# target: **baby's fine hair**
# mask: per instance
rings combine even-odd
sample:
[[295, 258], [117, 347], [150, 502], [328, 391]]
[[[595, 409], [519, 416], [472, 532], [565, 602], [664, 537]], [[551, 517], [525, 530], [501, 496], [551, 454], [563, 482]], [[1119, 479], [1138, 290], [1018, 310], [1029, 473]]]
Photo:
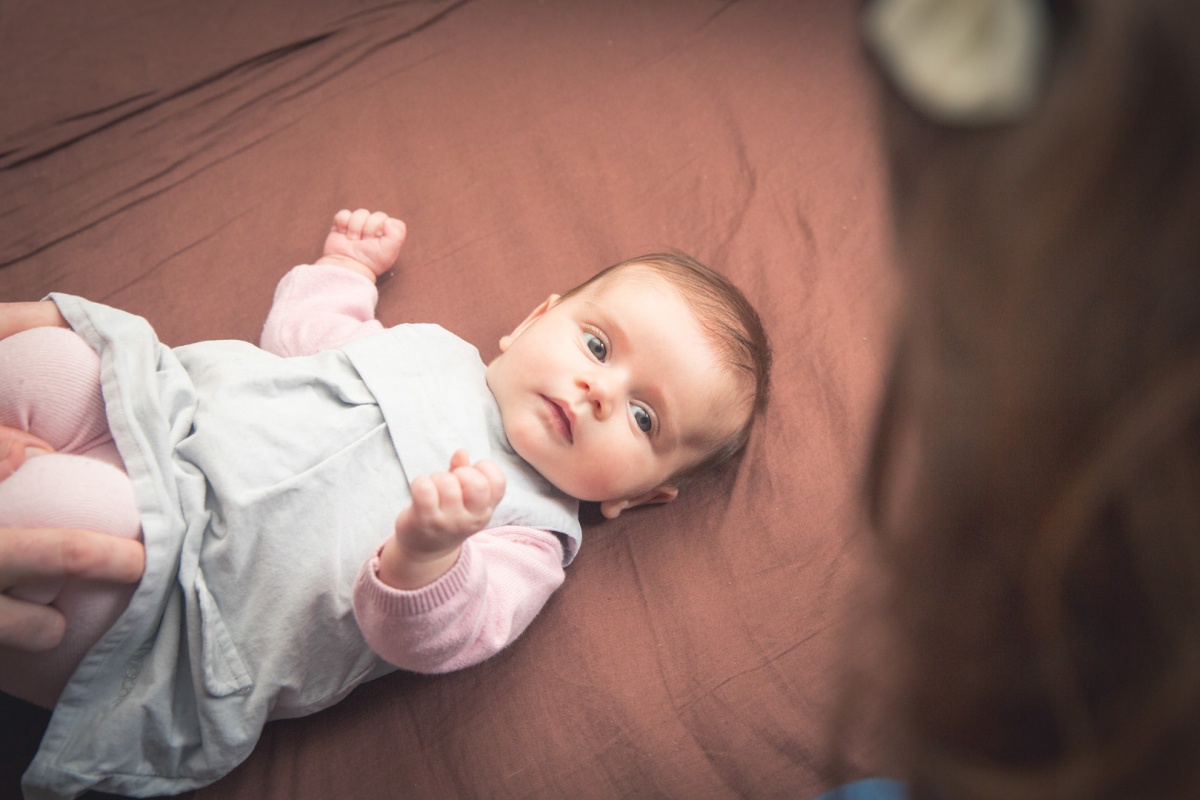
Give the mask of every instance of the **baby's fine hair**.
[[665, 251], [632, 258], [610, 266], [569, 291], [563, 297], [569, 297], [632, 268], [645, 269], [666, 279], [682, 296], [694, 314], [705, 335], [739, 385], [744, 403], [730, 402], [731, 410], [745, 410], [745, 420], [733, 435], [716, 444], [704, 458], [672, 477], [676, 484], [728, 461], [746, 445], [755, 419], [765, 410], [769, 394], [772, 355], [767, 335], [758, 313], [739, 288], [721, 274], [681, 251]]

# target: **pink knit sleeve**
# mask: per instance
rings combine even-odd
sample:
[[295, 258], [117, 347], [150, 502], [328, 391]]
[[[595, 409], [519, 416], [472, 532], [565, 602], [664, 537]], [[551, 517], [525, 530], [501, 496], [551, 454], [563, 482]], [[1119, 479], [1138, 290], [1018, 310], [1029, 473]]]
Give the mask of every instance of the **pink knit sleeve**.
[[290, 270], [279, 283], [260, 340], [263, 349], [281, 356], [309, 355], [324, 350], [337, 348], [383, 330], [382, 324], [374, 317], [378, 294], [376, 287], [369, 279], [350, 270], [330, 265], [301, 265]]
[[354, 612], [368, 645], [382, 658], [404, 669], [424, 673], [443, 673], [467, 667], [489, 658], [517, 638], [529, 625], [551, 595], [563, 583], [562, 544], [555, 534], [539, 529], [507, 526], [482, 531], [467, 540], [454, 567], [434, 583], [413, 591], [398, 590], [382, 583], [378, 577], [378, 553], [363, 566], [354, 589]]

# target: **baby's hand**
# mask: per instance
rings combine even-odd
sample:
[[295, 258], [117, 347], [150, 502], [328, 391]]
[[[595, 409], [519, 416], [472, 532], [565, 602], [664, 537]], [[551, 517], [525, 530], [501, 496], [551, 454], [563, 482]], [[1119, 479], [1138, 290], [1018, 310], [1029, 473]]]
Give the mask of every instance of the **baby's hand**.
[[418, 588], [437, 579], [454, 565], [463, 542], [488, 524], [505, 491], [505, 478], [499, 467], [490, 461], [482, 460], [472, 465], [466, 452], [460, 449], [452, 456], [449, 471], [419, 477], [411, 483], [412, 503], [396, 518], [394, 538], [386, 544], [381, 559], [379, 576], [384, 582], [399, 588]]
[[318, 263], [332, 263], [360, 271], [372, 280], [392, 267], [395, 262], [406, 235], [406, 227], [401, 220], [389, 216], [384, 212], [370, 212], [366, 209], [350, 210], [344, 209], [337, 212], [324, 246], [324, 253]]

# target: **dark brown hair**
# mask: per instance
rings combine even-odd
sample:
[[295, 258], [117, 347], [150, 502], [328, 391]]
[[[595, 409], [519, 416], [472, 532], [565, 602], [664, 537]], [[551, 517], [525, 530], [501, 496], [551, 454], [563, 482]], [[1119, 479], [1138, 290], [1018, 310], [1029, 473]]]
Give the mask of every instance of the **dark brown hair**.
[[682, 295], [727, 368], [742, 388], [743, 402], [731, 402], [731, 412], [744, 414], [744, 421], [732, 436], [715, 444], [706, 457], [673, 476], [670, 482], [680, 485], [690, 478], [729, 460], [746, 445], [754, 421], [764, 410], [768, 400], [772, 356], [767, 335], [757, 312], [739, 289], [724, 276], [687, 254], [677, 251], [650, 254], [626, 260], [606, 268], [563, 295], [568, 297], [606, 280], [621, 271], [632, 268], [645, 268], [669, 281]]
[[987, 129], [953, 129], [932, 123], [886, 89], [884, 114], [897, 248], [907, 303], [877, 430], [867, 493], [891, 585], [884, 617], [899, 643], [893, 742], [916, 799], [1200, 797], [1200, 152], [1200, 5], [1191, 0], [1097, 0], [1050, 3], [1055, 37], [1039, 107], [1025, 121]]

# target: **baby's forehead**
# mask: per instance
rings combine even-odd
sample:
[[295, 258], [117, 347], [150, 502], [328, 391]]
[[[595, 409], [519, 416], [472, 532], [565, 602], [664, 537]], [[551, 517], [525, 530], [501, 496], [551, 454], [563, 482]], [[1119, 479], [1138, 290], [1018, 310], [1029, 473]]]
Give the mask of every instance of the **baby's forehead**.
[[[719, 350], [719, 344], [712, 335], [703, 313], [697, 308], [693, 298], [669, 276], [649, 265], [633, 264], [607, 274], [576, 292], [579, 301], [612, 315], [617, 322], [626, 321], [633, 332], [642, 327], [636, 324], [643, 321], [658, 322], [665, 318], [684, 320], [691, 324], [682, 325], [670, 339], [685, 338], [692, 325], [706, 341], [711, 340], [710, 349]], [[660, 334], [659, 325], [646, 325], [647, 329]], [[682, 317], [675, 316], [682, 311]]]
[[631, 263], [609, 272], [575, 291], [585, 299], [612, 304], [614, 308], [624, 313], [634, 312], [656, 314], [656, 309], [646, 309], [635, 301], [642, 297], [640, 290], [656, 294], [665, 292], [677, 299], [690, 317], [711, 336], [710, 325], [698, 299], [676, 276], [653, 264]]
[[658, 265], [648, 262], [630, 262], [608, 271], [598, 276], [581, 289], [585, 292], [590, 291], [597, 294], [632, 283], [640, 283], [650, 285], [665, 285], [675, 290], [687, 301], [686, 295], [671, 274]]

